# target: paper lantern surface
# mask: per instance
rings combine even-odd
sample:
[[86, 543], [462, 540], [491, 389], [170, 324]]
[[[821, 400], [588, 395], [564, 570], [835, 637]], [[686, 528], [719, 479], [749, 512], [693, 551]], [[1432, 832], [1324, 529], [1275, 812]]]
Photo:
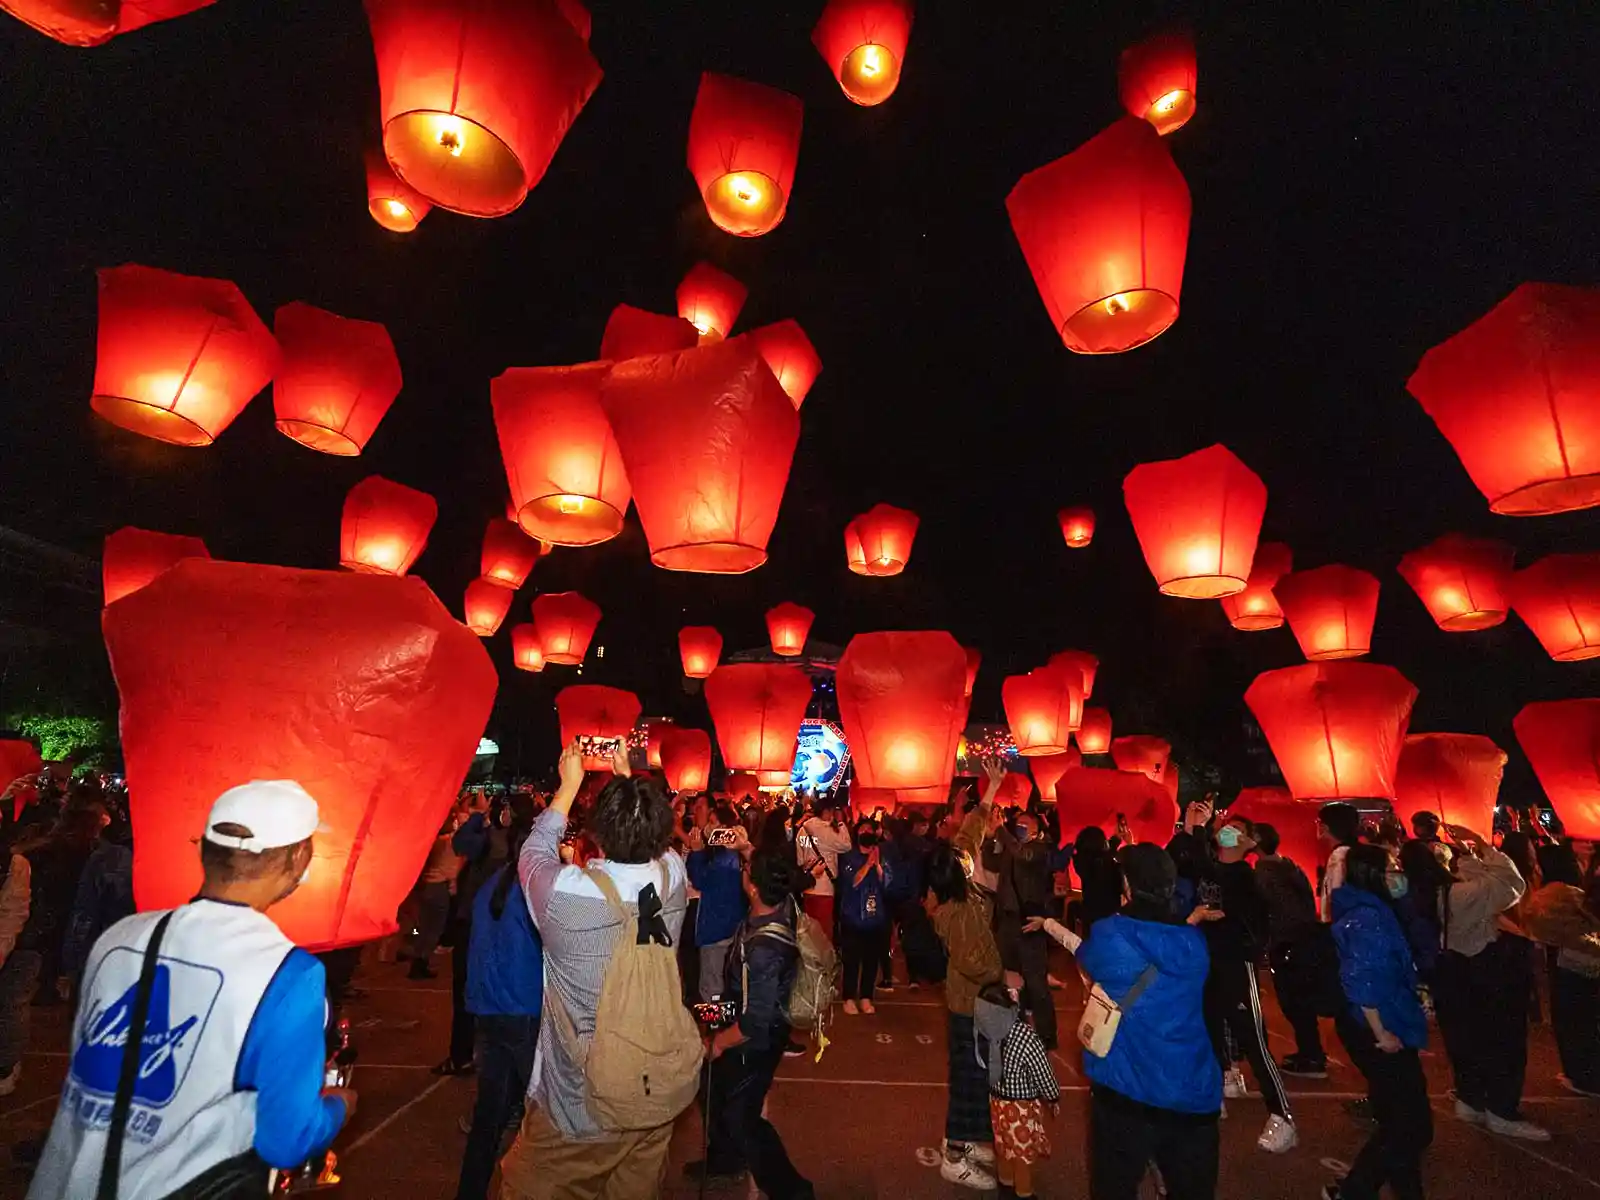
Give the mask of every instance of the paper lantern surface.
[[970, 647], [964, 649], [967, 663], [966, 678], [964, 689], [964, 697], [970, 699], [977, 675], [981, 666], [982, 656], [979, 650]]
[[1283, 543], [1263, 542], [1258, 544], [1245, 588], [1220, 600], [1223, 610], [1233, 628], [1245, 631], [1257, 631], [1279, 628], [1284, 624], [1284, 615], [1273, 590], [1277, 581], [1292, 570], [1292, 550]]
[[798, 412], [822, 368], [821, 358], [797, 321], [784, 320], [750, 331], [746, 336], [753, 342], [762, 358]]
[[1414, 816], [1423, 811], [1431, 812], [1446, 823], [1460, 825], [1488, 836], [1494, 825], [1494, 813], [1507, 756], [1493, 740], [1483, 735], [1451, 733], [1407, 734], [1402, 748], [1397, 771], [1394, 809], [1409, 834]]
[[1427, 352], [1406, 386], [1447, 439], [1494, 512], [1516, 517], [1582, 510], [1600, 504], [1600, 289], [1526, 282], [1469, 327]]
[[1318, 823], [1319, 804], [1294, 800], [1287, 788], [1275, 787], [1243, 788], [1225, 811], [1224, 816], [1242, 816], [1253, 822], [1271, 824], [1280, 836], [1279, 854], [1291, 860], [1305, 872], [1310, 883], [1315, 886], [1319, 864], [1325, 859], [1319, 840]]
[[679, 633], [680, 656], [685, 677], [701, 679], [706, 678], [718, 666], [723, 646], [722, 635], [712, 626], [689, 626], [681, 629]]
[[611, 367], [604, 362], [561, 367], [511, 368], [491, 381], [490, 389], [497, 433], [517, 521], [526, 533], [559, 545], [587, 546], [608, 540], [620, 533], [632, 490], [618, 445], [600, 402], [600, 388]]
[[854, 636], [841, 656], [834, 677], [841, 722], [859, 783], [867, 788], [949, 788], [968, 706], [965, 702], [966, 654], [950, 634], [940, 631], [862, 633]]
[[364, 156], [369, 213], [380, 226], [392, 232], [411, 233], [432, 208], [431, 202], [399, 178], [390, 166], [381, 149], [371, 149]]
[[535, 597], [532, 603], [533, 621], [546, 662], [561, 665], [578, 665], [582, 663], [602, 614], [599, 607], [577, 592], [544, 593]]
[[91, 47], [103, 44], [115, 36], [133, 31], [152, 23], [186, 15], [211, 5], [216, 0], [0, 0], [0, 8], [54, 40], [73, 47]]
[[[625, 739], [634, 727], [641, 713], [641, 704], [635, 693], [607, 686], [582, 684], [566, 686], [555, 697], [559, 719], [561, 744], [566, 747], [577, 737]], [[584, 754], [583, 764], [586, 771], [611, 771], [611, 755], [594, 755]]]
[[1177, 806], [1162, 785], [1139, 773], [1083, 767], [1065, 772], [1056, 783], [1056, 801], [1063, 845], [1070, 844], [1082, 829], [1092, 825], [1100, 827], [1109, 837], [1117, 834], [1119, 815], [1125, 818], [1136, 842], [1150, 842], [1164, 847], [1171, 840], [1178, 817]]
[[390, 335], [382, 324], [347, 318], [298, 302], [278, 308], [274, 320], [274, 334], [280, 347], [281, 362], [272, 386], [277, 430], [311, 449], [338, 456], [359, 455], [394, 401], [402, 385], [401, 370]]
[[1163, 137], [1181, 127], [1193, 116], [1196, 104], [1197, 65], [1193, 39], [1184, 33], [1168, 33], [1152, 37], [1123, 51], [1118, 63], [1118, 83], [1121, 102], [1131, 115], [1146, 121]]
[[514, 665], [519, 669], [535, 673], [543, 671], [546, 664], [536, 627], [530, 623], [515, 625], [511, 631]]
[[482, 580], [514, 591], [523, 585], [542, 553], [540, 541], [525, 534], [514, 521], [492, 517], [486, 526], [480, 563]]
[[847, 535], [847, 564], [858, 574], [883, 577], [897, 575], [903, 571], [909, 559], [920, 521], [915, 513], [889, 505], [880, 503], [851, 522]]
[[1009, 676], [1002, 683], [1002, 700], [1008, 723], [1019, 754], [1029, 757], [1064, 753], [1069, 747], [1071, 733], [1081, 724], [1082, 700], [1081, 676], [1070, 671], [1048, 665], [1023, 676]]
[[1146, 561], [1162, 593], [1190, 598], [1219, 598], [1244, 590], [1250, 573], [1267, 499], [1267, 489], [1258, 476], [1224, 446], [1214, 445], [1178, 459], [1142, 464], [1130, 471], [1123, 484], [1125, 502]]
[[1080, 726], [1074, 735], [1079, 749], [1083, 754], [1105, 754], [1111, 752], [1113, 723], [1111, 713], [1105, 708], [1086, 706], [1083, 711]]
[[32, 742], [23, 739], [3, 738], [0, 742], [0, 792], [4, 792], [17, 779], [38, 774], [43, 769], [43, 762], [39, 752]]
[[479, 0], [465, 5], [453, 0], [365, 0], [376, 60], [385, 154], [398, 175], [438, 206], [471, 216], [494, 217], [514, 211], [543, 176], [566, 133], [601, 80], [602, 72], [567, 13], [582, 8], [571, 0]]
[[1600, 842], [1600, 698], [1529, 703], [1513, 719], [1514, 732], [1547, 797], [1562, 822], [1569, 837]]
[[1035, 756], [1029, 759], [1029, 766], [1043, 801], [1052, 802], [1057, 800], [1057, 783], [1067, 771], [1081, 767], [1081, 752], [1070, 748], [1065, 752], [1053, 755]]
[[438, 513], [437, 503], [432, 496], [378, 476], [370, 476], [355, 485], [347, 495], [342, 514], [340, 565], [350, 570], [382, 574], [405, 575], [424, 548]]
[[698, 329], [684, 317], [654, 313], [625, 304], [619, 304], [609, 316], [602, 338], [599, 358], [609, 363], [642, 356], [668, 353], [697, 346], [700, 339]]
[[464, 600], [464, 623], [475, 633], [482, 637], [489, 637], [495, 634], [509, 612], [514, 596], [512, 592], [487, 580], [475, 579], [467, 585]]
[[711, 748], [709, 734], [703, 730], [674, 727], [663, 733], [661, 743], [661, 765], [668, 787], [677, 792], [703, 792], [708, 788], [711, 762]]
[[1081, 676], [1081, 687], [1083, 699], [1087, 700], [1092, 697], [1099, 665], [1098, 657], [1084, 650], [1070, 649], [1053, 653], [1048, 661], [1050, 666], [1057, 667], [1070, 672], [1075, 671]]
[[1088, 354], [1113, 353], [1135, 349], [1163, 333], [1177, 319], [1188, 239], [1191, 206], [1188, 187], [1158, 134], [1143, 120], [1124, 118], [1066, 156], [1024, 175], [1005, 201], [1012, 227], [1053, 325], [1070, 351]]
[[709, 263], [701, 261], [691, 268], [677, 289], [678, 316], [693, 325], [701, 337], [724, 338], [729, 335], [747, 298], [748, 290], [743, 283]]
[[743, 339], [732, 339], [677, 353], [632, 360], [616, 365], [603, 382], [599, 399], [620, 447], [654, 564], [666, 569], [725, 574], [744, 573], [765, 563], [767, 543], [779, 511], [799, 433], [799, 418], [755, 350]]
[[1448, 534], [1428, 545], [1405, 555], [1397, 566], [1400, 574], [1417, 594], [1440, 629], [1452, 632], [1475, 631], [1503, 624], [1510, 606], [1508, 592], [1513, 569], [1513, 548], [1499, 541]]
[[812, 34], [813, 43], [848, 98], [860, 106], [874, 106], [888, 100], [898, 85], [914, 16], [911, 0], [829, 0]]
[[450, 615], [420, 580], [186, 559], [141, 591], [106, 609], [101, 623], [121, 698], [120, 724], [134, 834], [134, 890], [141, 911], [181, 905], [198, 892], [201, 875], [196, 843], [213, 799], [229, 788], [254, 779], [295, 779], [314, 797], [329, 832], [317, 834], [308, 881], [269, 914], [296, 943], [312, 951], [357, 944], [395, 932], [395, 913], [416, 880], [475, 754], [496, 693], [495, 671], [479, 640]]
[[702, 75], [690, 119], [687, 162], [712, 221], [725, 232], [741, 236], [757, 236], [772, 231], [784, 218], [794, 181], [803, 121], [803, 102], [785, 91], [708, 71]]
[[271, 379], [280, 360], [277, 343], [235, 284], [225, 280], [187, 276], [133, 264], [99, 271], [97, 353], [91, 407], [114, 424], [156, 440], [187, 446], [205, 446], [214, 441]]
[[182, 559], [191, 557], [210, 558], [209, 551], [201, 538], [145, 530], [130, 526], [119, 529], [106, 537], [103, 551], [102, 566], [104, 604], [108, 605], [142, 588]]
[[1559, 554], [1546, 556], [1512, 576], [1508, 595], [1512, 606], [1554, 660], [1565, 662], [1583, 661], [1600, 655], [1600, 554]]
[[1110, 752], [1118, 770], [1142, 774], [1157, 782], [1164, 782], [1170, 765], [1171, 745], [1167, 740], [1151, 735], [1125, 735], [1112, 740]]
[[1394, 799], [1397, 764], [1417, 692], [1415, 687], [1393, 667], [1376, 664], [1337, 661], [1308, 664], [1261, 673], [1245, 692], [1245, 701], [1264, 734], [1292, 794], [1298, 800]]
[[1375, 620], [1380, 587], [1379, 580], [1368, 572], [1338, 564], [1286, 574], [1272, 588], [1286, 619], [1308, 662], [1360, 657], [1370, 652], [1372, 631]]
[[728, 799], [736, 803], [749, 799], [759, 799], [761, 794], [761, 782], [756, 774], [748, 772], [731, 772], [725, 777], [724, 788]]
[[815, 614], [803, 606], [789, 602], [783, 602], [768, 611], [766, 615], [770, 643], [774, 653], [786, 657], [796, 657], [802, 654]]
[[1058, 513], [1058, 520], [1063, 537], [1067, 546], [1075, 549], [1088, 547], [1093, 539], [1095, 528], [1095, 516], [1091, 509], [1084, 507], [1062, 508]]
[[777, 664], [745, 663], [719, 666], [706, 680], [704, 690], [726, 766], [732, 771], [782, 771], [786, 784], [794, 763], [798, 731], [814, 692], [810, 678], [798, 667]]

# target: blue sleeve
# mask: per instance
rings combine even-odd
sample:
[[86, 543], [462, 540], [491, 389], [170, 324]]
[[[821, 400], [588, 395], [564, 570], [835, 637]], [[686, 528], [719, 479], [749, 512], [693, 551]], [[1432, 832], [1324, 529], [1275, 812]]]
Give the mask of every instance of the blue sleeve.
[[1340, 978], [1346, 996], [1351, 1003], [1359, 1007], [1377, 1009], [1392, 993], [1381, 944], [1383, 932], [1377, 928], [1377, 923], [1364, 917], [1359, 909], [1334, 923], [1333, 932], [1339, 954]]
[[489, 832], [486, 815], [482, 813], [473, 813], [453, 835], [451, 841], [451, 849], [456, 855], [471, 860], [477, 859], [487, 851], [489, 846]]
[[703, 892], [705, 889], [706, 869], [710, 851], [702, 849], [691, 852], [686, 859], [686, 869], [689, 882], [695, 889]]
[[342, 1100], [323, 1096], [327, 1012], [323, 966], [315, 957], [296, 948], [287, 955], [263, 995], [245, 1036], [236, 1075], [239, 1088], [257, 1092], [254, 1150], [271, 1166], [286, 1169], [298, 1166], [331, 1142], [347, 1117]]

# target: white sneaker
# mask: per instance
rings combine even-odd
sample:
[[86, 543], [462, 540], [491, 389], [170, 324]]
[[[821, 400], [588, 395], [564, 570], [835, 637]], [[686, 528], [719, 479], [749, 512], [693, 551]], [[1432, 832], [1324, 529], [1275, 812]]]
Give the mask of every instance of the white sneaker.
[[876, 1011], [875, 1006], [871, 1000], [865, 999], [860, 1001], [859, 1006], [861, 1013], [867, 1015], [874, 1015]]
[[0, 1097], [8, 1096], [14, 1093], [20, 1081], [22, 1073], [21, 1063], [19, 1062], [6, 1074], [0, 1077]]
[[842, 1005], [843, 1012], [847, 1015], [859, 1015], [859, 1010], [855, 1000], [846, 999]]
[[[991, 1146], [977, 1143], [965, 1143], [964, 1156], [983, 1167], [988, 1169], [995, 1164], [995, 1155]], [[951, 1144], [948, 1139], [941, 1139], [941, 1149], [948, 1158], [951, 1152]]]
[[943, 1179], [961, 1186], [981, 1191], [991, 1191], [997, 1189], [996, 1177], [984, 1169], [967, 1154], [953, 1160], [946, 1154], [940, 1167], [940, 1174]]
[[1455, 1099], [1454, 1114], [1457, 1120], [1470, 1124], [1484, 1124], [1487, 1114], [1483, 1111], [1472, 1107], [1460, 1099]]
[[1484, 1123], [1489, 1131], [1506, 1137], [1536, 1142], [1549, 1142], [1552, 1136], [1547, 1129], [1525, 1119], [1506, 1119], [1487, 1111]]
[[1248, 1097], [1249, 1091], [1242, 1070], [1235, 1068], [1225, 1071], [1223, 1083], [1224, 1097], [1228, 1099], [1239, 1099]]
[[1269, 1153], [1282, 1154], [1294, 1148], [1298, 1143], [1298, 1133], [1294, 1122], [1272, 1113], [1268, 1118], [1265, 1126], [1257, 1141], [1258, 1148]]

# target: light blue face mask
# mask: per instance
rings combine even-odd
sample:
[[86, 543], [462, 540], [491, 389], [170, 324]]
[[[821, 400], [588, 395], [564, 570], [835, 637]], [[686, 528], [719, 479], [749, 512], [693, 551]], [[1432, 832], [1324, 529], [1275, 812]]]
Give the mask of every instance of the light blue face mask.
[[1241, 832], [1237, 827], [1230, 825], [1225, 825], [1216, 832], [1216, 840], [1219, 846], [1228, 849], [1233, 849], [1238, 847], [1241, 841]]
[[1407, 895], [1409, 890], [1409, 879], [1403, 872], [1391, 871], [1386, 876], [1386, 884], [1389, 895], [1392, 899], [1397, 900]]

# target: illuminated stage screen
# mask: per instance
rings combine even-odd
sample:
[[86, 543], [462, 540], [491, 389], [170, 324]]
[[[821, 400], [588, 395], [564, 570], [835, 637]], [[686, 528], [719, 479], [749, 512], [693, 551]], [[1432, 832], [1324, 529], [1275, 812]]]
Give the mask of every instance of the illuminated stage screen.
[[795, 791], [818, 795], [831, 793], [844, 781], [850, 755], [842, 730], [832, 722], [808, 717], [802, 723], [798, 732], [796, 757], [791, 774], [791, 786]]

